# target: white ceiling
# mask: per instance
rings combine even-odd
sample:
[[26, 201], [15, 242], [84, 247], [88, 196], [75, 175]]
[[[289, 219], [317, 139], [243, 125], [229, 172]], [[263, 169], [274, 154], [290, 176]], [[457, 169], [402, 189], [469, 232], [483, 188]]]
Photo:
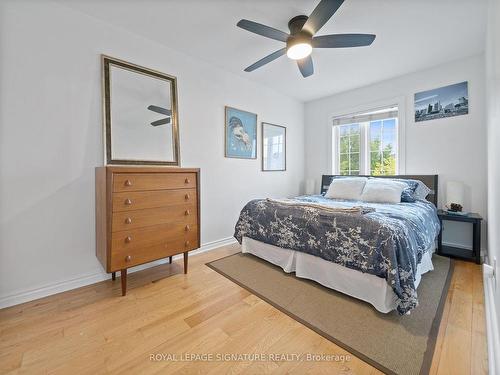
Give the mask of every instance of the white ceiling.
[[285, 56], [251, 73], [242, 72], [245, 67], [274, 51], [283, 47], [284, 43], [259, 36], [236, 27], [237, 20], [245, 18], [288, 32], [287, 21], [298, 14], [310, 14], [319, 0], [135, 0], [61, 0], [65, 5], [158, 42], [189, 55], [202, 59], [219, 67], [268, 86], [287, 95], [306, 101], [355, 88], [483, 52], [486, 10], [486, 0], [346, 0], [340, 9], [320, 31], [318, 35], [334, 33], [372, 33], [378, 35], [371, 47], [344, 49], [316, 49], [312, 55], [315, 66], [315, 74], [307, 79], [301, 76], [295, 63]]

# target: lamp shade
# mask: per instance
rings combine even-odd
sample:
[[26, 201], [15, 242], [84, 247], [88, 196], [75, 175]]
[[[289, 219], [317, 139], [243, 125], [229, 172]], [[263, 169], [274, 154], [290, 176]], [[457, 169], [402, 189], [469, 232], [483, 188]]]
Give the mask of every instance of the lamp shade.
[[451, 203], [454, 203], [459, 204], [463, 206], [464, 204], [464, 185], [462, 182], [454, 181], [448, 181], [446, 185], [446, 205], [449, 207]]
[[315, 193], [315, 180], [313, 179], [307, 179], [305, 183], [305, 191], [307, 195], [311, 195]]

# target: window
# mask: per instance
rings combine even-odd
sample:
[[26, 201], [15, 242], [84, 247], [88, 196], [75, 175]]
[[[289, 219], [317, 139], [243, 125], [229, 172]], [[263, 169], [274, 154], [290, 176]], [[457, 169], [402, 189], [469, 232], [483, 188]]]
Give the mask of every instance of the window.
[[360, 124], [349, 124], [340, 126], [339, 131], [339, 174], [346, 175], [359, 175], [360, 169]]
[[336, 118], [334, 122], [334, 172], [343, 175], [396, 175], [398, 170], [398, 107], [389, 108]]
[[377, 121], [371, 121], [369, 124], [370, 164], [370, 174], [375, 175], [396, 175], [396, 164], [397, 158], [396, 153], [397, 147], [396, 118], [391, 118]]

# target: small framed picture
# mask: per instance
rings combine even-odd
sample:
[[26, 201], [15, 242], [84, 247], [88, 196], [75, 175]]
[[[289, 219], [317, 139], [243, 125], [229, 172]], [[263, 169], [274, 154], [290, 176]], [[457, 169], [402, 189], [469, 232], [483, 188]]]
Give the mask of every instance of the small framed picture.
[[263, 122], [262, 123], [262, 171], [286, 171], [286, 127]]
[[225, 157], [232, 158], [255, 159], [257, 158], [257, 115], [249, 112], [226, 106], [225, 109]]

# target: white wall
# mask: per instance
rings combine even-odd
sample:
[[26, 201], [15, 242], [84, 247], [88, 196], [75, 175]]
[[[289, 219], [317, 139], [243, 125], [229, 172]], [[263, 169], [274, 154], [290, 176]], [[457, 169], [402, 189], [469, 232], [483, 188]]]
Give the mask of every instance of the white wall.
[[[103, 142], [101, 117], [100, 54], [103, 53], [170, 74], [178, 77], [181, 159], [183, 167], [200, 167], [202, 179], [202, 244], [231, 237], [239, 211], [247, 200], [258, 197], [296, 195], [299, 191], [304, 169], [304, 151], [303, 104], [273, 91], [194, 59], [60, 5], [45, 1], [3, 1], [0, 6], [0, 162], [0, 305], [11, 304], [29, 298], [102, 279], [104, 274], [95, 256], [94, 201], [94, 167], [103, 164]], [[259, 127], [258, 160], [224, 159], [224, 104], [258, 113]], [[260, 172], [260, 120], [287, 126], [287, 172]], [[46, 287], [31, 294], [30, 290]]]
[[[489, 0], [486, 53], [487, 111], [488, 158], [488, 220], [489, 224], [488, 235], [488, 260], [491, 266], [495, 257], [497, 261], [496, 278], [496, 304], [497, 322], [500, 322], [500, 219], [500, 148], [499, 144], [500, 138], [500, 0]], [[500, 368], [499, 355], [497, 351], [497, 369]], [[497, 341], [500, 334], [497, 333]]]
[[[485, 86], [484, 56], [476, 56], [459, 61], [403, 76], [325, 98], [305, 103], [305, 126], [307, 130], [305, 141], [306, 165], [305, 170], [306, 178], [315, 178], [318, 190], [320, 175], [331, 173], [331, 115], [351, 113], [353, 109], [363, 106], [400, 103], [404, 105], [404, 124], [405, 164], [401, 172], [405, 170], [407, 174], [439, 174], [439, 206], [443, 200], [447, 180], [462, 180], [466, 186], [466, 196], [465, 209], [477, 212], [486, 217], [487, 208], [486, 197], [487, 186], [486, 165]], [[468, 80], [470, 105], [469, 115], [417, 123], [414, 122], [413, 101], [414, 93]], [[450, 230], [444, 232], [445, 240], [465, 246], [472, 241], [459, 226], [449, 225]]]

